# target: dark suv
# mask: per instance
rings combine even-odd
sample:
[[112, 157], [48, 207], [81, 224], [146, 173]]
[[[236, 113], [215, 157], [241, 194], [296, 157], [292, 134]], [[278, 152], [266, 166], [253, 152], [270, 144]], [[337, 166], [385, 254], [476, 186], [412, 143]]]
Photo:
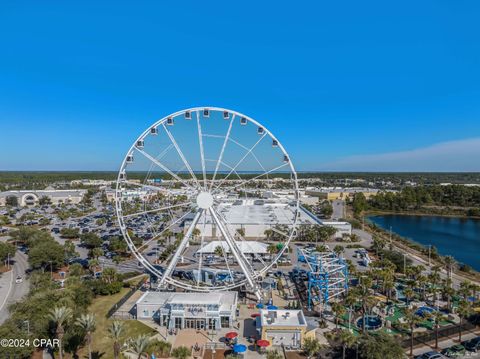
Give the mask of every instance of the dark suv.
[[480, 349], [480, 337], [476, 337], [470, 340], [465, 343], [465, 347], [468, 351], [475, 352], [479, 351]]

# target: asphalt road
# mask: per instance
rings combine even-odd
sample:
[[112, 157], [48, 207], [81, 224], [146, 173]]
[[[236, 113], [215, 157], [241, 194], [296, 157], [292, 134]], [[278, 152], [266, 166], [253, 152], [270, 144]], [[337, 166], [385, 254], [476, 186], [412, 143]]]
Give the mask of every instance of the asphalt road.
[[[13, 270], [12, 272], [3, 274], [2, 281], [4, 285], [0, 288], [2, 292], [3, 296], [0, 296], [0, 325], [8, 318], [8, 307], [11, 303], [18, 302], [22, 297], [28, 293], [29, 289], [29, 282], [26, 278], [26, 271], [28, 267], [27, 256], [18, 250], [14, 258]], [[20, 276], [24, 279], [22, 283], [15, 283], [16, 276]]]
[[332, 201], [333, 212], [331, 218], [331, 219], [336, 220], [343, 218], [345, 218], [345, 202], [342, 200], [336, 200]]

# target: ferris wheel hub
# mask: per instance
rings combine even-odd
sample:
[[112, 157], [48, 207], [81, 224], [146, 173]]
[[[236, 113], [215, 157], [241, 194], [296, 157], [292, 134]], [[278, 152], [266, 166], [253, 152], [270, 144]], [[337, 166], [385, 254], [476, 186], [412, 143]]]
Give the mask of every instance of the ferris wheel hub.
[[208, 192], [200, 192], [196, 200], [198, 206], [203, 209], [209, 209], [213, 204], [214, 200], [212, 194]]

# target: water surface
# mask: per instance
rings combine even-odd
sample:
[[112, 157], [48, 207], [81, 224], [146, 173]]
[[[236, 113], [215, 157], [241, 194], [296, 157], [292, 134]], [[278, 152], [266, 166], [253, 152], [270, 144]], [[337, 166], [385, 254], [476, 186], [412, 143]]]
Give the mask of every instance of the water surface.
[[435, 246], [440, 254], [445, 255], [452, 255], [458, 261], [469, 265], [480, 272], [480, 219], [471, 219], [451, 217], [433, 216], [388, 215], [376, 215], [367, 217], [369, 220], [385, 230], [389, 230], [391, 226], [393, 232], [426, 246], [431, 245]]

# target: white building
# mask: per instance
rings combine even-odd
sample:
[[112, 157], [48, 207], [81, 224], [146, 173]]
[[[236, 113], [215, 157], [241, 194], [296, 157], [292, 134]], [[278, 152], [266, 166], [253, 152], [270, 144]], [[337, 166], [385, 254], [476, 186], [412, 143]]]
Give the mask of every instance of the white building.
[[146, 292], [136, 303], [137, 319], [152, 319], [159, 323], [160, 325], [169, 329], [181, 329], [218, 330], [222, 328], [231, 328], [236, 319], [237, 301], [237, 292], [191, 293], [163, 292]]
[[80, 189], [78, 190], [14, 190], [2, 192], [0, 194], [0, 206], [5, 206], [8, 197], [16, 197], [19, 206], [26, 206], [38, 204], [40, 198], [45, 197], [49, 198], [51, 203], [56, 205], [64, 203], [76, 204], [79, 203], [87, 192], [87, 190]]
[[[289, 225], [293, 222], [295, 207], [291, 205], [289, 201], [285, 199], [266, 200], [262, 199], [248, 199], [246, 200], [226, 200], [218, 206], [218, 212], [225, 220], [229, 224], [229, 228], [233, 231], [238, 230], [243, 230], [245, 234], [243, 238], [250, 239], [260, 239], [265, 238], [265, 231], [279, 225]], [[300, 206], [299, 216], [297, 220], [297, 225], [328, 225], [337, 229], [336, 236], [340, 238], [345, 234], [351, 234], [351, 225], [347, 222], [323, 222], [313, 214], [308, 211], [304, 208]], [[205, 226], [201, 225], [197, 226], [203, 236], [210, 239], [219, 238], [220, 234], [216, 227], [212, 222], [211, 216], [207, 213]], [[187, 230], [194, 216], [192, 215], [185, 219], [185, 230]]]
[[302, 345], [306, 337], [313, 336], [315, 331], [309, 330], [305, 316], [301, 310], [277, 309], [279, 310], [261, 310], [260, 315], [257, 320], [257, 328], [260, 333], [261, 338], [270, 342], [272, 346], [284, 346], [290, 349], [299, 349]]

